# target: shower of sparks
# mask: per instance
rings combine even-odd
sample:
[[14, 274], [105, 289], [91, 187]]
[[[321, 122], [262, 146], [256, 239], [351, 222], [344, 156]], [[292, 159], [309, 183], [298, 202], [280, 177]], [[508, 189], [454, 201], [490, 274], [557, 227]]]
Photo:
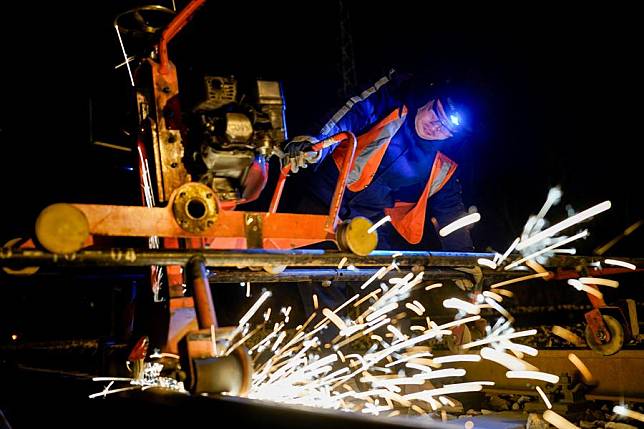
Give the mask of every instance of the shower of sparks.
[[[163, 365], [157, 362], [145, 362], [143, 367], [142, 376], [138, 378], [112, 377], [94, 377], [92, 381], [111, 381], [101, 392], [94, 393], [88, 396], [90, 399], [131, 390], [146, 390], [149, 388], [154, 387], [186, 393], [183, 383], [172, 378], [161, 376]], [[126, 387], [109, 390], [114, 382], [129, 382], [130, 386]]]
[[[418, 300], [406, 302], [412, 289], [422, 282], [422, 272], [416, 275], [410, 273], [404, 277], [391, 279], [392, 288], [375, 290], [358, 300], [361, 295], [355, 295], [333, 311], [327, 308], [322, 311], [324, 317], [309, 334], [303, 334], [303, 327], [299, 327], [291, 339], [283, 346], [285, 331], [278, 336], [275, 331], [262, 340], [264, 348], [278, 342], [281, 348], [273, 347], [274, 354], [258, 367], [253, 378], [250, 397], [288, 403], [357, 411], [374, 414], [392, 410], [390, 402], [394, 401], [406, 407], [418, 406], [415, 401], [426, 402], [436, 411], [449, 402], [437, 400], [433, 397], [452, 393], [481, 390], [483, 386], [492, 382], [483, 382], [449, 384], [437, 389], [427, 384], [428, 393], [417, 398], [398, 395], [400, 387], [408, 384], [425, 385], [428, 380], [465, 376], [465, 370], [452, 368], [438, 369], [442, 363], [465, 361], [480, 361], [480, 355], [474, 354], [441, 357], [435, 362], [431, 360], [432, 354], [421, 343], [451, 335], [450, 328], [481, 319], [477, 315], [438, 325], [428, 320], [428, 328], [402, 330], [392, 325], [392, 321], [405, 317], [404, 312], [388, 317], [387, 315], [401, 306], [414, 309], [422, 315], [426, 310]], [[375, 301], [355, 320], [342, 320], [337, 313], [352, 302], [361, 303], [370, 298]], [[330, 326], [340, 332], [327, 356], [323, 357], [321, 343], [313, 334]], [[339, 349], [365, 337], [374, 342], [365, 354], [344, 354]], [[360, 392], [345, 388], [346, 382], [361, 374], [367, 390]], [[499, 329], [492, 342], [504, 340], [505, 330]], [[407, 364], [397, 369], [398, 374], [391, 374], [393, 366]], [[368, 371], [384, 372], [386, 375], [374, 375]], [[384, 339], [385, 335], [377, 332], [387, 332], [388, 339]], [[242, 321], [246, 322], [250, 319], [246, 315]], [[309, 318], [304, 325], [308, 325], [313, 318]], [[387, 405], [377, 405], [384, 400]]]
[[623, 406], [614, 406], [613, 411], [616, 414], [627, 417], [644, 422], [644, 414], [631, 410], [630, 410]]
[[548, 409], [552, 409], [552, 405], [545, 393], [540, 386], [536, 386], [536, 389], [543, 401]]
[[543, 413], [543, 419], [554, 426], [559, 429], [581, 429], [563, 417], [553, 411], [549, 409]]
[[626, 268], [633, 270], [636, 270], [637, 268], [634, 264], [619, 260], [611, 259], [605, 259], [603, 262], [606, 264], [611, 265], [618, 266]]
[[534, 258], [558, 247], [584, 237], [588, 236], [588, 232], [589, 231], [585, 230], [571, 237], [567, 238], [533, 253], [523, 258], [508, 264], [505, 268], [506, 271], [517, 266], [524, 262], [534, 259]]
[[472, 213], [461, 218], [447, 225], [439, 230], [439, 236], [444, 237], [450, 234], [459, 229], [479, 221], [481, 217], [479, 213]]
[[[392, 416], [401, 414], [401, 407], [422, 415], [430, 414], [446, 416], [444, 407], [456, 405], [445, 395], [480, 391], [486, 386], [494, 386], [493, 382], [484, 380], [463, 382], [452, 380], [467, 375], [466, 369], [445, 367], [455, 362], [478, 362], [482, 359], [494, 362], [505, 368], [506, 377], [557, 383], [559, 377], [545, 372], [522, 359], [523, 355], [536, 356], [539, 351], [526, 345], [514, 343], [513, 339], [536, 335], [536, 329], [515, 332], [512, 315], [502, 306], [503, 296], [511, 298], [512, 292], [499, 287], [527, 280], [552, 276], [549, 272], [542, 272], [494, 284], [473, 303], [453, 297], [443, 300], [443, 307], [457, 310], [452, 320], [439, 325], [432, 315], [414, 295], [428, 295], [443, 283], [423, 285], [423, 272], [402, 274], [383, 281], [384, 275], [400, 268], [393, 262], [388, 266], [381, 267], [361, 286], [360, 291], [333, 310], [327, 307], [319, 311], [318, 295], [312, 295], [314, 311], [302, 325], [287, 330], [290, 307], [281, 309], [284, 320], [269, 324], [270, 306], [263, 314], [263, 320], [253, 328], [251, 320], [272, 294], [265, 291], [241, 318], [219, 353], [228, 356], [232, 351], [246, 343], [254, 366], [249, 397], [288, 404], [310, 406], [376, 415]], [[607, 202], [573, 216], [565, 221], [546, 229], [545, 213], [558, 201], [557, 191], [551, 191], [545, 205], [524, 230], [524, 235], [516, 239], [503, 255], [496, 253], [493, 260], [480, 259], [478, 264], [494, 269], [501, 266], [516, 248], [533, 254], [505, 266], [511, 268], [581, 237], [586, 232], [570, 237], [554, 237], [558, 232], [610, 207]], [[481, 319], [481, 308], [488, 308], [497, 313], [495, 325], [486, 327], [486, 337], [460, 345], [464, 353], [435, 357], [432, 353], [435, 346], [453, 335], [452, 329]], [[145, 363], [143, 377], [138, 380], [105, 378], [99, 381], [123, 381], [132, 384], [127, 389], [144, 389], [166, 383], [160, 375], [162, 367], [159, 363]], [[615, 287], [611, 280], [584, 277], [570, 282], [576, 288], [597, 290], [589, 284]], [[476, 212], [441, 229], [441, 237], [479, 220], [481, 216]], [[410, 316], [424, 317], [427, 326], [404, 324]], [[110, 386], [90, 397], [97, 397], [121, 391]], [[543, 418], [556, 425], [558, 415], [545, 412]], [[537, 390], [547, 406], [551, 406], [542, 389], [537, 386]], [[348, 260], [345, 256], [337, 266], [340, 270]], [[373, 226], [373, 230], [388, 220], [384, 218]], [[351, 308], [347, 315], [338, 313], [347, 307]], [[178, 391], [183, 385], [173, 380]], [[213, 347], [216, 339], [211, 331]], [[347, 269], [356, 269], [350, 264]]]
[[367, 232], [370, 234], [372, 233], [385, 223], [391, 221], [391, 217], [388, 215], [381, 219], [369, 228]]
[[610, 209], [611, 205], [610, 201], [605, 201], [599, 204], [581, 212], [569, 217], [569, 218], [550, 227], [536, 234], [531, 236], [525, 240], [521, 240], [516, 246], [517, 250], [521, 250], [539, 242], [545, 239], [553, 236], [559, 232], [569, 227], [609, 209]]

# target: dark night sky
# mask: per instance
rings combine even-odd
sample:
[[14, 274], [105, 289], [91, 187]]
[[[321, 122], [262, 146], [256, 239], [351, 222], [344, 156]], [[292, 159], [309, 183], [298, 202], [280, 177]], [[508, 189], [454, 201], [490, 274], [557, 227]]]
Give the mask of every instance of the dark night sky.
[[[479, 250], [491, 245], [501, 251], [516, 236], [528, 215], [539, 210], [551, 185], [562, 184], [565, 202], [580, 210], [610, 198], [615, 207], [589, 225], [592, 237], [578, 248], [591, 250], [643, 216], [641, 158], [635, 155], [641, 142], [642, 108], [636, 105], [642, 94], [641, 29], [628, 20], [632, 10], [538, 11], [504, 11], [510, 18], [467, 11], [431, 11], [427, 2], [396, 1], [396, 10], [361, 2], [348, 2], [358, 78], [362, 87], [374, 81], [395, 65], [467, 81], [479, 110], [479, 128], [460, 165], [466, 203], [476, 205], [484, 217], [474, 232]], [[141, 2], [87, 2], [84, 7], [57, 3], [55, 11], [16, 11], [14, 15], [22, 26], [3, 30], [3, 105], [0, 120], [0, 139], [3, 149], [2, 185], [4, 194], [2, 239], [25, 233], [42, 207], [57, 201], [132, 203], [137, 202], [136, 178], [123, 167], [132, 164], [127, 156], [90, 145], [90, 128], [95, 139], [118, 143], [128, 103], [128, 79], [124, 69], [112, 70], [122, 59], [111, 23], [115, 14]], [[340, 96], [337, 2], [278, 2], [253, 6], [244, 1], [225, 5], [211, 0], [170, 46], [170, 56], [187, 73], [191, 69], [283, 80], [287, 104], [287, 122], [292, 136], [317, 127], [345, 101]], [[614, 249], [616, 253], [635, 256], [643, 235], [639, 232]], [[93, 107], [93, 126], [88, 125], [90, 99]]]

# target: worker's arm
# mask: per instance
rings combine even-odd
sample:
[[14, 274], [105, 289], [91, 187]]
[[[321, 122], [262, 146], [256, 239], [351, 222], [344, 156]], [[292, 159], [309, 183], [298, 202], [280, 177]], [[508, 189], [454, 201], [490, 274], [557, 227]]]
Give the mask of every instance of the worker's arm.
[[[408, 77], [404, 75], [400, 75], [392, 71], [389, 75], [382, 78], [358, 95], [353, 97], [333, 116], [316, 136], [308, 137], [311, 142], [316, 142], [344, 131], [350, 131], [357, 136], [368, 130], [370, 126], [376, 123], [397, 108], [403, 109], [403, 95]], [[313, 162], [319, 162], [334, 149], [336, 144], [322, 150], [319, 156], [316, 156]], [[305, 146], [301, 145], [296, 150], [306, 151]]]
[[[442, 228], [452, 222], [468, 214], [462, 200], [462, 191], [460, 183], [454, 175], [444, 186], [441, 190], [431, 197], [429, 206], [431, 211], [431, 215], [437, 220], [437, 232]], [[472, 251], [474, 248], [468, 227], [464, 227], [453, 232], [445, 237], [439, 236], [443, 250], [448, 251]]]

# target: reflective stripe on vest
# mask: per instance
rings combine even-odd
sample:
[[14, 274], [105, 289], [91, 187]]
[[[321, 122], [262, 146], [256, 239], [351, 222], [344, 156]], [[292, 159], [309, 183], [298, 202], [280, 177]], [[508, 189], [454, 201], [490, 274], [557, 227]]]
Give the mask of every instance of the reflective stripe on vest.
[[391, 70], [388, 76], [384, 76], [371, 87], [365, 90], [358, 96], [353, 97], [337, 112], [334, 115], [321, 130], [320, 134], [327, 136], [337, 131], [337, 123], [357, 104], [363, 101], [376, 92], [384, 85], [388, 83], [391, 79], [390, 77], [394, 70]]
[[426, 211], [429, 198], [437, 192], [446, 184], [453, 174], [457, 167], [456, 163], [440, 152], [438, 152], [435, 158], [430, 175], [429, 179], [422, 194], [416, 203], [408, 202], [396, 202], [394, 208], [385, 208], [385, 214], [391, 216], [391, 223], [399, 234], [412, 244], [416, 244], [420, 242], [423, 235]]
[[[396, 109], [365, 133], [361, 135], [357, 138], [357, 145], [355, 157], [352, 165], [350, 171], [347, 188], [353, 192], [358, 192], [366, 188], [372, 181], [386, 151], [391, 139], [396, 133], [404, 122], [407, 113], [407, 109], [404, 105], [402, 109]], [[340, 144], [333, 152], [332, 156], [337, 167], [340, 171], [347, 147]]]

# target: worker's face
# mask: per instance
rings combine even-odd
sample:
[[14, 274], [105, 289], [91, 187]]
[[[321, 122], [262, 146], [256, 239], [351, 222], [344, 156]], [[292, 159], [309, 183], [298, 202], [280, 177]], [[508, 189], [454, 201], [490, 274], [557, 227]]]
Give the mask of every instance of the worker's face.
[[415, 120], [415, 128], [418, 135], [422, 138], [428, 140], [443, 140], [452, 137], [453, 135], [443, 124], [447, 119], [442, 104], [438, 98], [430, 101], [425, 105], [418, 109]]

